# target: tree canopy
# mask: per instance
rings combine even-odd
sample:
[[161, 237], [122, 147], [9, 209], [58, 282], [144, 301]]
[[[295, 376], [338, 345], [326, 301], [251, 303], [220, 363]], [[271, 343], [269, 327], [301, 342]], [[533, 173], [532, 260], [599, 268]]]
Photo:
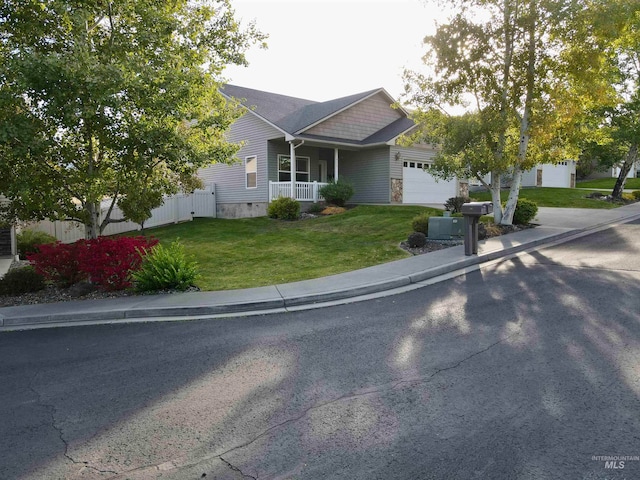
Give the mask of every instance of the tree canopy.
[[[522, 173], [539, 163], [552, 163], [578, 157], [580, 143], [588, 133], [589, 112], [599, 106], [614, 104], [619, 95], [614, 86], [615, 71], [607, 60], [608, 51], [603, 49], [588, 27], [593, 18], [607, 15], [606, 2], [597, 0], [452, 0], [440, 2], [453, 7], [456, 13], [424, 41], [427, 51], [423, 59], [428, 72], [405, 72], [406, 88], [405, 101], [415, 109], [414, 117], [419, 127], [407, 141], [427, 141], [441, 146], [433, 171], [444, 177], [478, 178], [491, 190], [496, 221], [511, 224], [520, 188]], [[501, 180], [505, 176], [510, 182], [509, 198], [503, 211], [500, 199]], [[451, 106], [464, 106], [468, 113], [461, 115], [450, 115]], [[484, 179], [490, 173], [491, 181], [487, 184]]]
[[125, 0], [121, 1], [5, 0], [0, 7], [0, 191], [10, 202], [6, 215], [21, 219], [72, 219], [87, 225], [87, 236], [97, 236], [111, 220], [109, 214], [98, 224], [99, 203], [108, 200], [111, 209], [118, 200], [127, 218], [143, 222], [152, 208], [162, 203], [162, 195], [198, 186], [197, 169], [214, 162], [231, 162], [239, 147], [226, 141], [223, 133], [240, 114], [238, 107], [226, 101], [219, 91], [222, 73], [227, 64], [246, 64], [244, 53], [250, 45], [265, 40], [252, 24], [242, 27], [236, 20], [229, 0]]

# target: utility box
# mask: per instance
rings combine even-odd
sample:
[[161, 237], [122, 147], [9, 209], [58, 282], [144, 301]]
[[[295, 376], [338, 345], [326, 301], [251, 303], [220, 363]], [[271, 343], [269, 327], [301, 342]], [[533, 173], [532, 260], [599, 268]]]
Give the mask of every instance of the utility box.
[[429, 217], [428, 238], [432, 240], [448, 240], [464, 237], [464, 222], [463, 218], [455, 217]]

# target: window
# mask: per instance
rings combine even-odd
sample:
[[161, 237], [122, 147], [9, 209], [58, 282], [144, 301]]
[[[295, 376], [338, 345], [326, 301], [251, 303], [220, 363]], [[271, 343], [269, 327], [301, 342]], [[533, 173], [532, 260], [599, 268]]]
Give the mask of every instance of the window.
[[245, 157], [245, 168], [246, 184], [246, 188], [257, 188], [257, 157], [255, 156]]
[[[310, 171], [309, 169], [310, 161], [309, 157], [296, 157], [296, 181], [303, 182], [310, 182]], [[282, 182], [291, 181], [291, 161], [290, 156], [282, 155], [278, 155], [278, 181]]]

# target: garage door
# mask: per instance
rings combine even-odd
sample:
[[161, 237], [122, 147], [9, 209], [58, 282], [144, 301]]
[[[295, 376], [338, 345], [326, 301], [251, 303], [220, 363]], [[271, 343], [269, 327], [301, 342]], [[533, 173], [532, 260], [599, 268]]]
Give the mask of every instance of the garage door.
[[449, 181], [437, 180], [427, 172], [423, 170], [423, 163], [419, 162], [405, 162], [403, 169], [403, 203], [432, 204], [442, 204], [448, 199], [457, 195], [457, 181], [453, 180]]

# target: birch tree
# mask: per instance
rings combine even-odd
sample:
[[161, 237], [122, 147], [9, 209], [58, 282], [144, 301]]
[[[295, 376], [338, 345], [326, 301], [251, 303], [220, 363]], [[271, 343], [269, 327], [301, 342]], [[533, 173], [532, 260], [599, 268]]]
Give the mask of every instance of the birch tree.
[[[590, 50], [581, 58], [574, 53], [578, 48], [569, 35], [589, 2], [576, 0], [453, 0], [442, 2], [457, 10], [447, 23], [439, 26], [434, 34], [425, 38], [426, 53], [423, 59], [428, 73], [405, 71], [405, 101], [415, 109], [414, 117], [419, 127], [410, 137], [409, 141], [429, 141], [442, 147], [435, 166], [435, 173], [443, 177], [459, 176], [476, 178], [491, 192], [496, 222], [508, 225], [512, 222], [524, 172], [538, 163], [552, 163], [578, 157], [577, 140], [580, 136], [582, 115], [593, 105], [610, 100], [614, 93], [602, 71], [601, 52]], [[500, 200], [501, 180], [504, 176], [509, 179], [509, 194], [504, 210]], [[454, 106], [467, 108], [468, 114], [455, 117], [448, 113]], [[471, 131], [459, 128], [460, 122], [472, 123]], [[466, 142], [455, 138], [456, 133], [468, 137]], [[484, 180], [489, 174], [490, 182]]]

